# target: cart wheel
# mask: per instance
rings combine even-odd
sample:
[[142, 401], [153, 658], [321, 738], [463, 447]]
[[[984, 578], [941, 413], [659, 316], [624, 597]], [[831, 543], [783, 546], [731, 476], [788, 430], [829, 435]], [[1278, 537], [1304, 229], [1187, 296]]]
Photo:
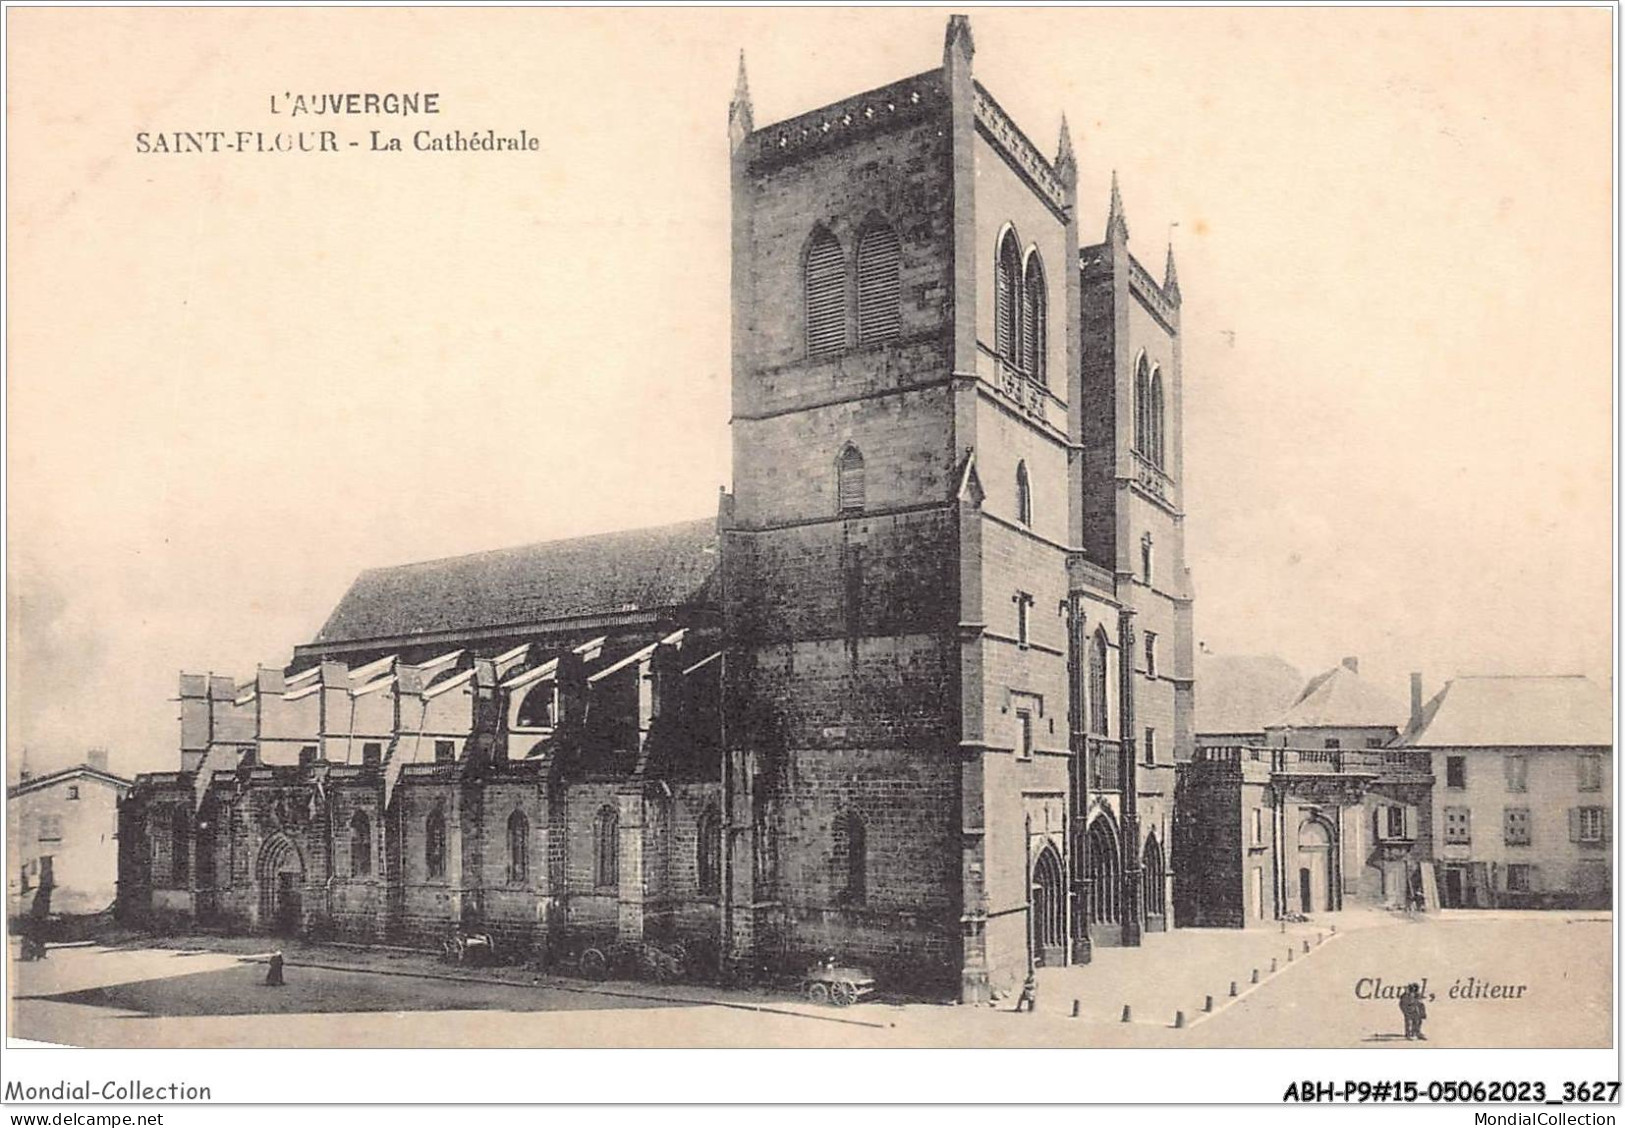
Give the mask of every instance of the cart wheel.
[[809, 985], [806, 990], [807, 999], [812, 1003], [825, 1004], [830, 1001], [830, 988], [826, 983], [816, 982]]
[[604, 953], [596, 948], [587, 948], [581, 955], [579, 964], [582, 974], [593, 979], [602, 979], [606, 977], [608, 968], [608, 962]]
[[831, 986], [831, 996], [835, 1005], [843, 1007], [849, 1006], [856, 1001], [856, 991], [852, 984], [844, 982], [837, 982]]

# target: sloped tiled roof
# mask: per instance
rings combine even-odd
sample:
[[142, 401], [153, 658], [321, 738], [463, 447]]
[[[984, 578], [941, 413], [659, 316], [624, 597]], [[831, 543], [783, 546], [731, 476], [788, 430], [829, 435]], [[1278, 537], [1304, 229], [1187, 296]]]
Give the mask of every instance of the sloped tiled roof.
[[1266, 725], [1278, 718], [1299, 692], [1304, 682], [1302, 674], [1283, 659], [1270, 655], [1225, 655], [1204, 654], [1197, 656], [1195, 698], [1196, 732], [1207, 734], [1261, 733]]
[[86, 765], [79, 765], [21, 781], [7, 788], [7, 799], [12, 798], [74, 779], [87, 778], [127, 791], [132, 785], [132, 781], [103, 770]]
[[1273, 728], [1350, 727], [1400, 727], [1407, 717], [1408, 709], [1395, 699], [1361, 679], [1358, 673], [1347, 664], [1342, 664], [1313, 678], [1284, 713], [1268, 726]]
[[1405, 732], [1396, 745], [1414, 747], [1491, 747], [1610, 746], [1612, 742], [1612, 697], [1603, 686], [1583, 676], [1476, 676], [1454, 678], [1425, 706], [1418, 726]]
[[659, 527], [610, 533], [365, 571], [353, 583], [318, 634], [314, 643], [402, 638], [433, 633], [536, 624], [575, 617], [674, 607], [704, 601], [719, 560], [716, 518]]

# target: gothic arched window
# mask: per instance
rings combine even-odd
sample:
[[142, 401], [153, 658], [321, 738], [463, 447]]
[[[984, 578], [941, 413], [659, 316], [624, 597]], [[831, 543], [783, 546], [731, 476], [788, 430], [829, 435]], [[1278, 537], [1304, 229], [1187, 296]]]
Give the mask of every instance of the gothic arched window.
[[1023, 525], [1031, 526], [1033, 517], [1031, 486], [1026, 463], [1023, 461], [1018, 463], [1016, 474], [1016, 508], [1018, 521]]
[[1136, 367], [1134, 382], [1135, 426], [1135, 449], [1147, 458], [1150, 454], [1150, 421], [1149, 417], [1150, 403], [1150, 371], [1145, 355], [1141, 354]]
[[846, 345], [845, 317], [846, 311], [845, 263], [841, 245], [834, 235], [820, 226], [815, 230], [807, 253], [804, 270], [806, 340], [809, 357], [824, 357], [839, 353]]
[[1107, 675], [1108, 645], [1104, 629], [1097, 629], [1089, 653], [1089, 730], [1092, 734], [1104, 737], [1108, 732], [1108, 679]]
[[901, 324], [900, 301], [900, 249], [897, 236], [889, 226], [877, 224], [868, 228], [859, 240], [857, 255], [858, 317], [858, 339], [861, 344], [883, 342], [899, 337]]
[[190, 818], [185, 806], [177, 805], [174, 810], [171, 826], [172, 876], [175, 886], [185, 886], [190, 880]]
[[1006, 229], [998, 247], [996, 258], [995, 297], [996, 301], [995, 350], [1004, 361], [1012, 367], [1022, 367], [1019, 345], [1021, 313], [1020, 277], [1021, 265], [1017, 239], [1013, 229]]
[[837, 827], [837, 845], [844, 848], [844, 875], [845, 883], [841, 900], [853, 904], [863, 904], [867, 897], [867, 852], [866, 829], [864, 822], [858, 815], [848, 812], [842, 816]]
[[369, 876], [372, 872], [372, 832], [370, 821], [364, 812], [356, 812], [350, 822], [350, 847], [351, 875], [355, 877]]
[[594, 824], [594, 885], [599, 888], [616, 888], [619, 883], [618, 816], [613, 808], [606, 806], [600, 809]]
[[702, 815], [698, 825], [696, 861], [699, 891], [702, 895], [715, 895], [720, 892], [721, 878], [721, 819], [715, 806], [709, 806]]
[[519, 884], [528, 880], [530, 845], [530, 833], [528, 821], [521, 811], [516, 810], [510, 816], [507, 824], [508, 870], [507, 879], [509, 883]]
[[1149, 420], [1149, 455], [1153, 463], [1159, 468], [1164, 467], [1165, 450], [1164, 399], [1162, 375], [1159, 367], [1153, 370], [1150, 387]]
[[1028, 257], [1022, 290], [1022, 366], [1028, 374], [1041, 383], [1047, 383], [1047, 290], [1042, 263], [1038, 253], [1035, 249]]
[[432, 879], [444, 877], [446, 868], [446, 828], [445, 819], [442, 809], [437, 806], [428, 816], [425, 828], [425, 866], [428, 877]]
[[841, 514], [860, 512], [865, 508], [865, 462], [860, 450], [855, 445], [849, 444], [841, 451], [837, 461], [837, 490], [838, 510]]

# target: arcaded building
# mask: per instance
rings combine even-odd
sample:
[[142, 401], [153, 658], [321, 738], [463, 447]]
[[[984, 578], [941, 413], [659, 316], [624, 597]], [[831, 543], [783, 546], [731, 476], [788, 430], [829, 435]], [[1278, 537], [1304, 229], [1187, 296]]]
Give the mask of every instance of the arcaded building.
[[871, 966], [892, 986], [975, 1002], [1019, 984], [1031, 966], [1086, 962], [1097, 944], [1153, 944], [1170, 923], [1175, 764], [1193, 753], [1190, 578], [1184, 562], [1180, 292], [1170, 252], [1157, 279], [1134, 255], [1118, 185], [1086, 215], [1077, 198], [1078, 160], [1063, 120], [1051, 159], [974, 78], [970, 22], [950, 19], [939, 66], [772, 125], [757, 126], [742, 63], [730, 114], [734, 482], [713, 521], [367, 572], [293, 662], [250, 679], [184, 678], [181, 770], [142, 778], [125, 810], [124, 902], [136, 914], [170, 913], [236, 927], [426, 940], [468, 921], [532, 947], [665, 937], [714, 948], [725, 970], [793, 969], [824, 953]]

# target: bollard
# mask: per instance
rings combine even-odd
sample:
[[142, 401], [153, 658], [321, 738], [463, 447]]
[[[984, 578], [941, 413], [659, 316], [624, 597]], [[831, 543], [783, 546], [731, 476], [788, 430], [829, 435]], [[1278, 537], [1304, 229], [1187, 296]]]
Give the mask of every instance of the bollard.
[[1183, 1011], [1176, 1011], [1174, 1026], [1175, 1029], [1183, 1029], [1185, 1025], [1185, 1016]]
[[1322, 932], [1319, 933], [1317, 933], [1317, 939], [1316, 941], [1317, 945], [1323, 943], [1326, 935]]
[[1072, 1006], [1071, 1017], [1076, 1018], [1080, 1017], [1081, 1003], [1079, 999], [1073, 999]]
[[1287, 961], [1291, 962], [1295, 959], [1295, 954], [1293, 949], [1289, 948], [1287, 951]]
[[1270, 968], [1270, 973], [1275, 973], [1278, 969], [1278, 960], [1272, 957]]
[[1260, 980], [1258, 968], [1253, 968], [1251, 975], [1251, 984], [1258, 984]]
[[1122, 1011], [1121, 1022], [1123, 1023], [1127, 1023], [1131, 1022], [1131, 1005], [1125, 1004]]
[[1238, 995], [1237, 982], [1235, 981], [1230, 981], [1229, 995], [1233, 998]]
[[1203, 1009], [1205, 1013], [1210, 1013], [1214, 1008], [1214, 1001], [1213, 996], [1207, 995], [1205, 998], [1204, 1008]]
[[1302, 944], [1302, 948], [1303, 952], [1308, 953], [1310, 950], [1310, 946], [1309, 942], [1306, 938]]
[[1283, 935], [1286, 931], [1286, 923], [1283, 919], [1280, 924], [1280, 931]]
[[1331, 925], [1330, 930], [1331, 934], [1335, 935], [1337, 931], [1336, 925]]

